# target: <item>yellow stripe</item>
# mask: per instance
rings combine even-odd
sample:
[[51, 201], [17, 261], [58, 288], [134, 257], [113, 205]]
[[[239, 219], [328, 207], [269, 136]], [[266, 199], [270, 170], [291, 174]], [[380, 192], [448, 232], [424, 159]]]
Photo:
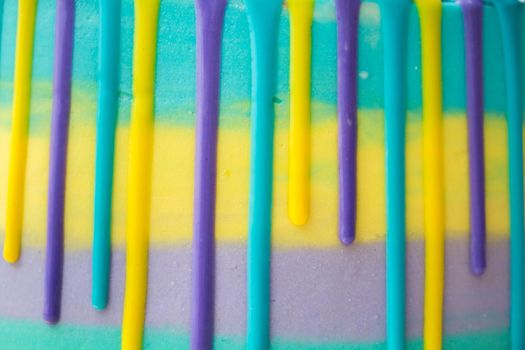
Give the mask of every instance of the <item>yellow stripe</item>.
[[303, 225], [308, 221], [310, 206], [310, 120], [311, 108], [310, 104], [311, 70], [311, 29], [313, 17], [314, 0], [289, 0], [288, 4], [290, 16], [290, 111], [290, 134], [288, 204], [289, 219], [296, 225]]
[[19, 259], [21, 248], [21, 238], [23, 226], [24, 194], [27, 154], [28, 132], [31, 91], [31, 83], [34, 34], [37, 0], [20, 0], [18, 4], [18, 17], [15, 62], [12, 124], [10, 144], [9, 168], [7, 198], [6, 232], [3, 255], [7, 262], [14, 263]]
[[425, 289], [424, 312], [424, 348], [429, 350], [442, 348], [442, 328], [444, 276], [445, 208], [444, 204], [443, 133], [441, 53], [441, 0], [421, 0], [417, 3], [421, 25], [422, 57], [423, 111], [423, 170], [424, 216], [425, 246]]
[[147, 285], [148, 253], [150, 222], [151, 178], [153, 143], [154, 97], [157, 24], [160, 0], [135, 0], [135, 31], [133, 61], [133, 102], [131, 114], [128, 184], [128, 195], [126, 243], [126, 278], [122, 333], [122, 350], [142, 349], [142, 345], [145, 314]]

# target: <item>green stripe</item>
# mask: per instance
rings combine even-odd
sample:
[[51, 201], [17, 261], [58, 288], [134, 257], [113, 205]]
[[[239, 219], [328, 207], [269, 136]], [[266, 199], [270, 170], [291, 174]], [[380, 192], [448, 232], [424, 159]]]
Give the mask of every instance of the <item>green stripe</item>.
[[[108, 350], [120, 348], [120, 328], [114, 327], [107, 327], [68, 325], [49, 326], [43, 322], [25, 321], [14, 321], [0, 320], [0, 329], [1, 349], [6, 350], [63, 350], [82, 350], [103, 349]], [[480, 350], [505, 349], [510, 347], [510, 339], [508, 329], [503, 330], [446, 336], [444, 340], [444, 349], [451, 349], [466, 350], [473, 349]], [[386, 343], [382, 341], [356, 344], [340, 343], [327, 343], [300, 341], [285, 339], [273, 339], [271, 350], [365, 350], [386, 349]], [[154, 329], [150, 328], [145, 331], [144, 344], [144, 349], [158, 350], [167, 349], [189, 349], [189, 333], [167, 329]], [[245, 337], [231, 336], [216, 336], [214, 350], [242, 350], [246, 349]], [[422, 349], [422, 338], [409, 340], [407, 349]]]

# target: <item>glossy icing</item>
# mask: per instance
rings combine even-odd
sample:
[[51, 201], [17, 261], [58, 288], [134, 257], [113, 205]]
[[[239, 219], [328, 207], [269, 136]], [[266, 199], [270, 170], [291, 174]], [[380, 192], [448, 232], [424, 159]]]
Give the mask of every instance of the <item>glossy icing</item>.
[[357, 172], [356, 168], [357, 160], [357, 59], [358, 37], [358, 25], [360, 1], [356, 0], [336, 0], [338, 27], [337, 55], [338, 59], [338, 119], [339, 201], [339, 239], [344, 244], [350, 244], [355, 240], [356, 221], [356, 212]]
[[296, 225], [304, 225], [308, 220], [310, 208], [310, 144], [311, 140], [310, 131], [311, 100], [310, 96], [311, 84], [311, 33], [314, 5], [314, 0], [289, 0], [287, 3], [290, 16], [290, 140], [289, 161], [288, 210], [290, 220]]
[[384, 104], [385, 126], [386, 180], [386, 323], [387, 344], [389, 349], [402, 349], [405, 345], [405, 292], [406, 277], [405, 264], [405, 239], [405, 147], [405, 131], [407, 94], [406, 67], [409, 14], [411, 1], [406, 0], [384, 0], [380, 2], [381, 14], [381, 32], [383, 37], [384, 63]]
[[114, 163], [115, 131], [118, 115], [120, 35], [120, 14], [121, 0], [99, 0], [100, 12], [98, 98], [96, 149], [94, 209], [93, 238], [93, 269], [92, 306], [97, 309], [105, 309], [108, 302], [108, 294], [110, 275], [111, 251], [111, 226]]
[[5, 236], [3, 255], [7, 262], [14, 263], [19, 259], [21, 248], [21, 240], [23, 225], [25, 182], [30, 106], [31, 92], [31, 81], [33, 58], [33, 48], [37, 0], [19, 0], [18, 5], [18, 15], [14, 83], [13, 105], [9, 163], [9, 180], [7, 191], [7, 206]]
[[133, 100], [130, 125], [128, 185], [126, 248], [126, 275], [124, 303], [122, 321], [122, 350], [142, 349], [146, 305], [148, 268], [148, 256], [150, 225], [152, 164], [155, 108], [154, 104], [157, 31], [160, 0], [135, 0], [135, 25], [133, 55]]
[[270, 271], [273, 174], [274, 110], [274, 97], [276, 86], [277, 43], [279, 22], [282, 5], [282, 0], [272, 0], [264, 2], [256, 0], [247, 0], [246, 7], [250, 30], [252, 63], [251, 133], [250, 168], [250, 185], [248, 221], [247, 268], [247, 350], [266, 349], [270, 346]]
[[485, 177], [483, 129], [483, 74], [482, 39], [483, 29], [482, 25], [483, 17], [483, 6], [480, 0], [460, 1], [463, 13], [465, 32], [466, 76], [469, 154], [470, 216], [470, 269], [476, 275], [482, 275], [486, 268], [486, 243], [485, 186]]
[[193, 254], [191, 348], [196, 350], [203, 349], [209, 349], [213, 348], [215, 297], [215, 216], [216, 194], [217, 148], [219, 109], [221, 48], [223, 20], [227, 0], [196, 0], [196, 4], [197, 52], [197, 63], [196, 70], [197, 78], [196, 119], [195, 188]]
[[75, 7], [74, 0], [57, 0], [56, 4], [55, 33], [55, 61], [53, 81], [53, 104], [51, 120], [49, 173], [47, 228], [46, 257], [45, 264], [44, 308], [43, 317], [48, 323], [57, 323], [60, 317], [62, 289], [62, 282], [64, 255], [64, 221], [66, 178], [66, 170], [70, 111], [71, 103], [71, 88]]

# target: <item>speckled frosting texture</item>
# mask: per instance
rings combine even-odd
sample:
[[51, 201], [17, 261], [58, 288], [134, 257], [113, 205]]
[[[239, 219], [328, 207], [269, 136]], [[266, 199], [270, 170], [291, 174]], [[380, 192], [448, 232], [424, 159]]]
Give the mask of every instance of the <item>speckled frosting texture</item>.
[[[289, 100], [289, 13], [284, 6], [279, 29], [274, 164], [271, 282], [271, 349], [381, 349], [385, 347], [385, 178], [383, 95], [383, 54], [378, 3], [365, 1], [360, 8], [358, 51], [357, 227], [354, 245], [341, 247], [337, 232], [337, 62], [335, 2], [328, 0], [317, 0], [315, 6], [312, 36], [311, 212], [308, 223], [300, 228], [291, 224], [287, 215]], [[97, 1], [76, 0], [71, 109], [69, 132], [65, 205], [65, 254], [61, 320], [57, 326], [47, 326], [42, 318], [53, 66], [55, 1], [39, 0], [36, 23], [22, 255], [16, 266], [0, 263], [0, 337], [3, 349], [119, 349], [125, 270], [125, 236], [129, 127], [132, 92], [133, 1], [122, 0], [121, 18], [119, 114], [116, 135], [112, 222], [112, 251], [109, 308], [101, 312], [91, 308], [91, 282], [99, 11]], [[503, 53], [498, 19], [493, 6], [484, 6], [485, 158], [487, 233], [487, 271], [477, 278], [469, 270], [469, 203], [464, 34], [461, 6], [451, 3], [443, 3], [442, 36], [446, 233], [444, 324], [444, 348], [491, 349], [509, 347], [509, 213]], [[149, 275], [144, 349], [188, 349], [190, 336], [191, 258], [195, 138], [195, 12], [193, 0], [161, 0], [158, 34]], [[228, 1], [223, 32], [218, 153], [216, 233], [217, 239], [215, 333], [215, 349], [244, 349], [246, 328], [246, 252], [248, 205], [250, 129], [250, 41], [244, 1]], [[424, 259], [421, 100], [421, 48], [419, 20], [414, 5], [410, 15], [407, 64], [408, 86], [406, 139], [407, 305], [407, 348], [418, 349], [422, 344]], [[0, 54], [0, 169], [8, 169], [17, 9], [16, 0], [4, 0]], [[7, 171], [0, 171], [0, 236], [5, 230]]]

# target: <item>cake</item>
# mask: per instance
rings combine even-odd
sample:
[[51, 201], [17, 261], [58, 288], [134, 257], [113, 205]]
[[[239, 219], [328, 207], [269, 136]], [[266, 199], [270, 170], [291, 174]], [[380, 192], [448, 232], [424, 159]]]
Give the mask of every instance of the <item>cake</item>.
[[335, 0], [175, 0], [3, 0], [0, 48], [0, 228], [5, 262], [0, 263], [0, 349], [289, 349], [525, 349], [522, 106], [524, 12], [521, 3], [509, 0], [442, 2], [435, 0], [381, 0], [375, 1]]

